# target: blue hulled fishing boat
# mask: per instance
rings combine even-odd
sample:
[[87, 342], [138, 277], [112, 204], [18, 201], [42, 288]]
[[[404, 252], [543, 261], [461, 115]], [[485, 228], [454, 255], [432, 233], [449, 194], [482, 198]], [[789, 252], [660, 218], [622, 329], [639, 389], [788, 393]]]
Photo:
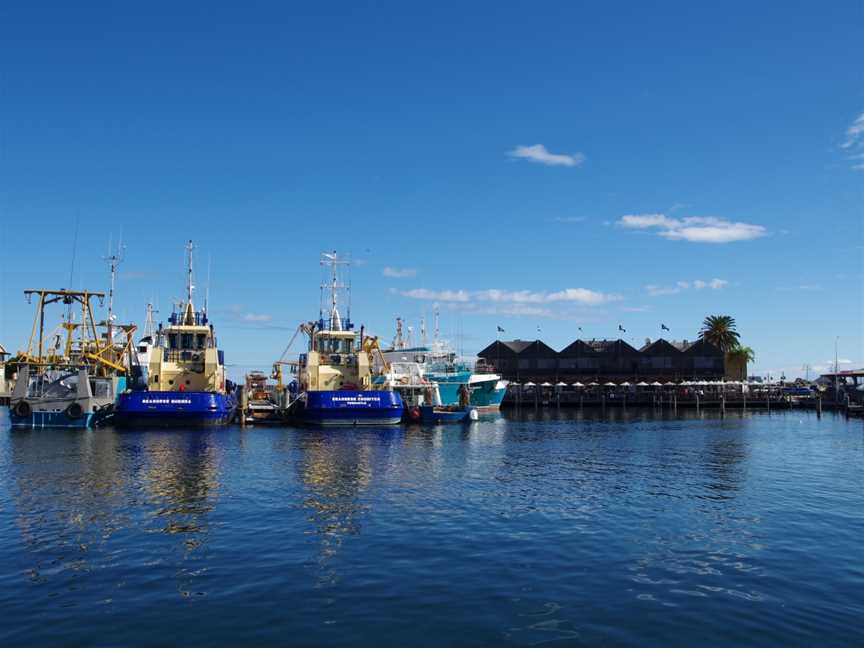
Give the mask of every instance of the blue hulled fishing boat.
[[192, 261], [192, 241], [187, 244], [187, 300], [173, 312], [166, 327], [160, 324], [146, 356], [149, 360], [146, 371], [139, 372], [144, 378], [118, 397], [114, 418], [117, 425], [194, 426], [227, 424], [233, 419], [237, 405], [236, 396], [228, 389], [224, 361], [224, 352], [218, 349], [214, 328], [207, 316], [206, 310], [196, 311], [193, 304]]

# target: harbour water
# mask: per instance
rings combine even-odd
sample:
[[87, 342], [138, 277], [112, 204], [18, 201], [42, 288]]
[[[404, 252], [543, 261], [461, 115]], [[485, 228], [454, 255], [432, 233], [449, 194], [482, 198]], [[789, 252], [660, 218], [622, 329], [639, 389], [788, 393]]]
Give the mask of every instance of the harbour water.
[[667, 415], [640, 411], [503, 413], [466, 426], [332, 430], [262, 427], [173, 430], [12, 431], [6, 410], [0, 410], [0, 646], [80, 645], [297, 645], [380, 646], [589, 644], [620, 645], [854, 645], [864, 636], [864, 429], [860, 421], [806, 412]]

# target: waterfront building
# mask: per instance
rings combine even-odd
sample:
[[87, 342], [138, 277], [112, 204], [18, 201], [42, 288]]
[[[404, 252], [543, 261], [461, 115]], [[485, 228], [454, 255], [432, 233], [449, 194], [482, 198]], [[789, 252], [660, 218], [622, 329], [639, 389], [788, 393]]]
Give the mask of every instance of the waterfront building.
[[599, 382], [646, 381], [719, 380], [727, 377], [730, 369], [725, 353], [717, 347], [701, 339], [694, 342], [683, 341], [649, 340], [638, 350], [622, 339], [605, 340], [576, 340], [561, 350], [556, 351], [541, 340], [495, 341], [477, 354], [482, 359], [505, 379], [517, 382], [551, 383], [564, 382]]

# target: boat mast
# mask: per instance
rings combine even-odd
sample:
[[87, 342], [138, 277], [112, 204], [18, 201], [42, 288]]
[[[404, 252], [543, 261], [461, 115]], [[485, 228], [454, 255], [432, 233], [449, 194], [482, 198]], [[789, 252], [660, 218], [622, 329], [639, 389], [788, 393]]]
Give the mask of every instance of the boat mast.
[[193, 291], [195, 287], [193, 283], [193, 254], [194, 246], [192, 240], [189, 240], [186, 246], [187, 272], [187, 280], [186, 284], [187, 292], [187, 303], [184, 315], [184, 324], [194, 324]]
[[111, 244], [109, 240], [109, 255], [103, 259], [109, 263], [110, 273], [110, 285], [108, 299], [107, 326], [107, 336], [109, 344], [113, 344], [113, 322], [115, 318], [113, 312], [113, 305], [116, 271], [123, 259], [123, 253], [124, 247], [121, 240], [118, 244], [116, 253], [111, 253]]
[[[339, 280], [338, 271], [338, 265], [349, 265], [350, 261], [340, 258], [334, 250], [332, 253], [322, 253], [320, 262], [322, 267], [329, 267], [329, 275], [321, 285], [321, 305], [319, 316], [321, 320], [325, 321], [325, 307], [329, 317], [328, 330], [339, 331], [344, 330], [338, 308], [338, 294], [340, 290], [351, 290], [347, 285]], [[350, 330], [350, 293], [349, 291], [348, 316], [346, 320], [346, 330]], [[325, 304], [325, 294], [329, 296], [329, 303]]]
[[143, 337], [150, 337], [151, 341], [154, 341], [155, 331], [155, 327], [153, 315], [156, 312], [152, 303], [147, 303], [146, 308], [145, 327], [144, 325]]

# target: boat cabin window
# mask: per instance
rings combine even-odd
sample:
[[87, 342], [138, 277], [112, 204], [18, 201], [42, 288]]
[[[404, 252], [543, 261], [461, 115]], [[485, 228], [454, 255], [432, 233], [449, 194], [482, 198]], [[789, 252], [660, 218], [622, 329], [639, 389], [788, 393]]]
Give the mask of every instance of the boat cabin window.
[[181, 335], [181, 349], [193, 349], [193, 334], [185, 333]]
[[169, 348], [173, 350], [178, 348], [177, 342], [177, 334], [173, 333], [169, 333], [168, 336]]
[[353, 343], [352, 339], [328, 338], [318, 338], [318, 352], [325, 354], [349, 354], [353, 352]]
[[206, 348], [206, 334], [200, 333], [196, 335], [196, 348], [200, 350]]

